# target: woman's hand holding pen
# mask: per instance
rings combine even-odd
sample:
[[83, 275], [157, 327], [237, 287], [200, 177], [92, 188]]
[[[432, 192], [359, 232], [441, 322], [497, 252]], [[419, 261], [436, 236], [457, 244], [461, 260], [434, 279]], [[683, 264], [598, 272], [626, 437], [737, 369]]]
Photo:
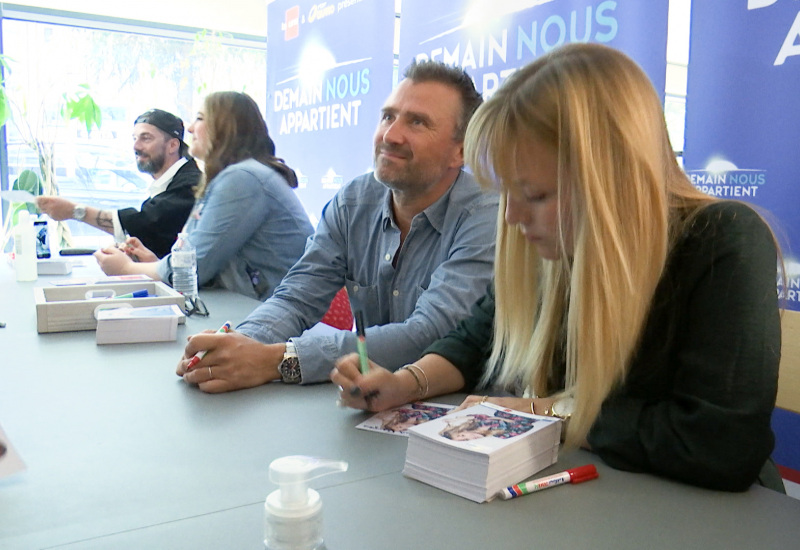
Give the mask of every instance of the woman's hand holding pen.
[[143, 244], [137, 237], [128, 237], [125, 242], [120, 248], [130, 257], [135, 261], [140, 262], [153, 262], [158, 261], [158, 257], [146, 247]]
[[127, 270], [129, 265], [133, 263], [131, 259], [121, 250], [114, 246], [104, 248], [94, 252], [94, 256], [103, 272], [108, 275], [118, 275], [129, 274]]
[[376, 412], [386, 410], [416, 400], [416, 386], [412, 377], [406, 373], [397, 372], [392, 373], [373, 362], [369, 360], [369, 372], [365, 375], [361, 374], [360, 359], [358, 353], [352, 353], [339, 359], [330, 375], [331, 381], [340, 387], [340, 401], [343, 406]]

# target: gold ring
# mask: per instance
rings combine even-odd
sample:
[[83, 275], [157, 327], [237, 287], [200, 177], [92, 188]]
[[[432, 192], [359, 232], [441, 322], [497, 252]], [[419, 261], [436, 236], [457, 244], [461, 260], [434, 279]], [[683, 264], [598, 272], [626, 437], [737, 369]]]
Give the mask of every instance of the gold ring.
[[488, 397], [488, 395], [484, 395], [481, 400], [479, 404], [483, 404], [487, 401]]
[[212, 380], [214, 379], [212, 369], [213, 368], [209, 366], [208, 369], [209, 375], [209, 379]]

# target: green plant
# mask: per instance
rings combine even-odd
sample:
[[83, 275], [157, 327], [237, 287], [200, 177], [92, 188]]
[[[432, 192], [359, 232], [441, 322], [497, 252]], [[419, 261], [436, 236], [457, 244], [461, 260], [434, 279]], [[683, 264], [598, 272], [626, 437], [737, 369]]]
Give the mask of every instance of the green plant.
[[4, 125], [11, 116], [11, 108], [5, 88], [4, 75], [10, 71], [10, 67], [8, 65], [6, 56], [0, 55], [0, 128]]

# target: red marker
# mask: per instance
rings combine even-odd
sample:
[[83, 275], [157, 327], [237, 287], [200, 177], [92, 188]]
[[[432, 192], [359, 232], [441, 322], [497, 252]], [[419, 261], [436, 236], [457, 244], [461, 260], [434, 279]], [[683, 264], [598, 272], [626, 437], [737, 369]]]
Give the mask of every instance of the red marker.
[[594, 465], [589, 464], [549, 476], [511, 486], [501, 490], [498, 495], [505, 500], [519, 497], [534, 492], [567, 483], [579, 483], [597, 478], [598, 474]]
[[[196, 353], [190, 360], [186, 368], [187, 372], [197, 365], [202, 359], [206, 355], [207, 351], [205, 350], [201, 350]], [[216, 333], [227, 333], [230, 331], [231, 323], [229, 322], [225, 322]]]

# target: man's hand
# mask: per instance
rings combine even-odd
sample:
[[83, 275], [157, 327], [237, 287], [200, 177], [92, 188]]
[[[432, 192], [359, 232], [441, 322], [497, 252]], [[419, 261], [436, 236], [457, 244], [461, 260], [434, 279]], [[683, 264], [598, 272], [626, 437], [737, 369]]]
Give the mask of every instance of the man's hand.
[[[183, 377], [184, 381], [197, 385], [203, 392], [218, 393], [253, 387], [279, 379], [278, 365], [282, 362], [286, 344], [262, 344], [242, 334], [234, 332], [226, 333], [216, 333], [208, 331], [190, 337], [182, 357], [177, 365], [176, 374]], [[207, 354], [188, 372], [187, 367], [192, 357], [198, 352], [204, 350]]]
[[55, 221], [62, 221], [72, 219], [73, 210], [76, 205], [75, 203], [64, 198], [55, 196], [38, 196], [36, 200], [37, 207]]

